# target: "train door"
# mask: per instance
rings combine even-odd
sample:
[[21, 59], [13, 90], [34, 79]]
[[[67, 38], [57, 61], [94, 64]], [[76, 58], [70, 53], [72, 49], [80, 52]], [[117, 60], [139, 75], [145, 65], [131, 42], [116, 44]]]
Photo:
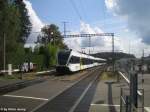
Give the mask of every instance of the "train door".
[[81, 56], [80, 58], [80, 70], [84, 69], [83, 68], [83, 60]]

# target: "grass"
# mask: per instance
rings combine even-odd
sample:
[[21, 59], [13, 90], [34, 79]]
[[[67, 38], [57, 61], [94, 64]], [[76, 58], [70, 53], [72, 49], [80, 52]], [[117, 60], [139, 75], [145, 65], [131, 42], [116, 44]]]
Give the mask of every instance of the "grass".
[[18, 80], [19, 78], [20, 77], [16, 74], [12, 74], [14, 75], [6, 75], [0, 76], [0, 80]]
[[0, 76], [0, 80], [21, 80], [21, 78], [22, 76], [22, 79], [26, 80], [30, 80], [35, 78], [36, 77], [35, 74], [31, 73], [32, 74], [24, 74], [21, 76], [21, 73], [19, 73], [10, 75], [7, 74]]
[[103, 80], [107, 80], [116, 79], [116, 77], [117, 75], [111, 72], [103, 72], [101, 75], [100, 79]]

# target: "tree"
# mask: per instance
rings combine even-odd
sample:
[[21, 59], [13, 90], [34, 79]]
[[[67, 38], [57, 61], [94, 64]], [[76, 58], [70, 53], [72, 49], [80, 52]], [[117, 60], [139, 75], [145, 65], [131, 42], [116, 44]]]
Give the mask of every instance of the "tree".
[[[0, 14], [0, 27], [1, 25], [0, 34], [0, 62], [3, 62], [4, 58], [3, 60], [4, 48], [4, 37], [5, 37], [6, 53], [6, 63], [11, 63], [12, 61], [13, 56], [12, 56], [17, 50], [17, 44], [18, 44], [16, 40], [18, 40], [20, 33], [20, 29], [21, 29], [20, 25], [21, 21], [18, 17], [18, 11], [14, 5], [10, 4], [5, 0], [1, 0], [2, 6], [0, 3], [0, 9], [1, 7]], [[3, 64], [0, 64], [0, 66], [1, 68]]]
[[59, 27], [54, 24], [50, 24], [52, 25], [47, 25], [42, 28], [41, 30], [43, 34], [44, 35], [39, 38], [41, 38], [41, 42], [47, 44], [45, 43], [50, 43], [57, 46], [58, 47], [62, 49], [68, 49], [67, 44], [66, 46], [63, 42], [63, 37], [60, 32], [59, 29]]
[[[23, 46], [25, 41], [24, 36], [25, 34], [27, 38], [27, 31], [29, 34], [29, 29], [27, 30], [22, 30], [25, 29], [24, 26], [24, 25], [28, 25], [23, 21], [28, 19], [27, 18], [28, 17], [21, 14], [21, 8], [20, 8], [15, 4], [14, 0], [0, 0], [0, 69], [2, 69], [4, 62], [3, 64], [4, 56], [4, 36], [5, 38], [5, 42], [6, 52], [5, 50], [6, 56], [6, 64], [10, 63], [14, 64], [18, 65], [17, 64], [21, 63], [21, 61], [23, 61], [24, 50]], [[26, 19], [22, 19], [25, 18], [26, 18]], [[27, 26], [26, 27], [27, 29]]]
[[15, 7], [16, 6], [19, 10], [20, 16], [19, 17], [21, 21], [21, 25], [20, 23], [21, 27], [21, 31], [20, 35], [21, 39], [20, 37], [19, 40], [17, 41], [25, 43], [31, 31], [32, 25], [29, 19], [28, 12], [25, 6], [25, 2], [24, 4], [23, 0], [14, 0]]
[[47, 38], [48, 42], [49, 42], [53, 41], [54, 44], [54, 42], [54, 40], [55, 42], [59, 35], [60, 38], [61, 35], [58, 29], [59, 29], [56, 25], [52, 24], [50, 25], [48, 25], [44, 26], [41, 30], [45, 37]]
[[4, 59], [3, 58], [3, 51], [4, 47], [2, 46], [4, 46], [3, 41], [4, 43], [3, 35], [4, 37], [3, 28], [4, 27], [3, 22], [4, 18], [5, 20], [4, 16], [4, 12], [6, 8], [7, 4], [7, 1], [5, 0], [0, 0], [0, 69], [3, 65], [3, 63], [2, 63]]
[[43, 54], [44, 59], [44, 63], [47, 69], [48, 67], [49, 69], [50, 64], [52, 66], [56, 64], [56, 54], [59, 49], [68, 49], [67, 44], [66, 46], [63, 42], [63, 37], [60, 32], [59, 29], [59, 27], [53, 24], [49, 25], [47, 25], [42, 28], [41, 31], [43, 35], [39, 35], [38, 38], [38, 42], [42, 44], [43, 46], [40, 47], [39, 50], [40, 53]]

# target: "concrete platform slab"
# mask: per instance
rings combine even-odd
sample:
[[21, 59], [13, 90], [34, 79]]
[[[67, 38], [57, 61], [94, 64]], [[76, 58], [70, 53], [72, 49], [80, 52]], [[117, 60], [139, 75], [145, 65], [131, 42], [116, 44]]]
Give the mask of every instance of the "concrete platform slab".
[[97, 89], [95, 93], [95, 95], [91, 104], [91, 106], [89, 112], [101, 112], [99, 111], [104, 112], [119, 112], [120, 96], [120, 84], [116, 83], [116, 79], [101, 80], [101, 78], [98, 84]]

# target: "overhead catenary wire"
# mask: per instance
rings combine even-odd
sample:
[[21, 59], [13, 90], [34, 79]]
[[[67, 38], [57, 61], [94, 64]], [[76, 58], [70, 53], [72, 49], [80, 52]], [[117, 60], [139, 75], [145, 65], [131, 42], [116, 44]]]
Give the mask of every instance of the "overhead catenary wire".
[[84, 19], [88, 19], [87, 18], [86, 8], [83, 2], [83, 0], [78, 0], [80, 1], [80, 5], [83, 7], [81, 7], [83, 15], [84, 15]]
[[69, 0], [71, 4], [78, 16], [79, 16], [80, 20], [82, 20], [82, 17], [74, 1], [73, 0]]

